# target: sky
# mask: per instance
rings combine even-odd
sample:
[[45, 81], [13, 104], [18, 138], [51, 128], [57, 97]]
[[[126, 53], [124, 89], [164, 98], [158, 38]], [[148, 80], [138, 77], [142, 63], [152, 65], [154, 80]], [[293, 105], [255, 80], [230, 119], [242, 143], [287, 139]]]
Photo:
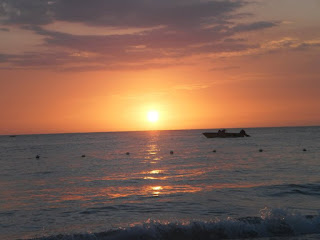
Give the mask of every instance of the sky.
[[[78, 132], [132, 131], [164, 129], [205, 129], [320, 125], [320, 0], [314, 0], [121, 0], [0, 0], [0, 134], [24, 134]], [[149, 111], [156, 111], [159, 117], [158, 121], [150, 122], [147, 116]]]

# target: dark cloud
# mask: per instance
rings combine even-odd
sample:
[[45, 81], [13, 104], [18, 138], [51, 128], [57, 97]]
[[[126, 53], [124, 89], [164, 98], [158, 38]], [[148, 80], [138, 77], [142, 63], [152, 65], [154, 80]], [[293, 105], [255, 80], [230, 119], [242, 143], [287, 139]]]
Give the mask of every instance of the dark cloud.
[[261, 30], [267, 28], [273, 27], [278, 25], [280, 23], [275, 22], [259, 21], [260, 22], [256, 22], [247, 24], [240, 24], [235, 26], [232, 30], [236, 32], [253, 31]]
[[56, 20], [83, 23], [91, 25], [122, 27], [150, 27], [160, 25], [185, 27], [196, 26], [201, 24], [217, 22], [218, 23], [229, 18], [232, 13], [245, 4], [241, 1], [233, 1], [229, 0], [221, 1], [204, 1], [188, 0], [184, 1], [174, 0], [97, 0], [90, 1], [86, 0], [54, 0], [50, 1], [40, 0], [0, 0], [0, 14], [5, 17], [6, 24], [25, 24], [42, 25], [50, 23]]
[[320, 48], [320, 42], [304, 42], [302, 43], [301, 43], [296, 46], [295, 45], [295, 50], [306, 50], [314, 48]]
[[228, 43], [237, 42], [235, 43], [247, 41], [246, 39], [242, 38], [227, 38], [223, 40], [225, 41], [223, 42], [230, 42]]
[[11, 30], [8, 28], [0, 28], [0, 31], [9, 32]]
[[48, 45], [54, 46], [65, 47], [82, 51], [86, 51], [104, 53], [108, 53], [131, 50], [137, 46], [144, 46], [145, 50], [150, 49], [169, 49], [186, 48], [194, 44], [213, 42], [219, 41], [225, 37], [233, 34], [229, 32], [209, 31], [202, 30], [186, 31], [178, 30], [174, 32], [169, 32], [165, 29], [161, 29], [143, 32], [139, 34], [108, 35], [106, 36], [75, 35], [48, 31], [41, 29], [35, 31], [39, 34], [46, 36], [45, 40]]
[[[103, 54], [120, 54], [143, 51], [141, 49], [137, 49], [138, 46], [143, 46], [143, 50], [144, 52], [160, 50], [167, 50], [166, 54], [190, 49], [194, 49], [216, 52], [230, 51], [232, 49], [235, 51], [248, 48], [244, 39], [232, 39], [230, 38], [241, 30], [235, 27], [231, 28], [227, 26], [221, 26], [208, 29], [191, 29], [193, 30], [177, 29], [174, 31], [169, 31], [165, 28], [150, 30], [134, 34], [110, 35], [101, 36], [91, 35], [76, 35], [46, 30], [40, 27], [32, 27], [28, 26], [23, 28], [25, 29], [35, 31], [37, 34], [45, 36], [45, 43], [49, 46], [62, 47], [80, 51], [85, 51]], [[198, 47], [193, 47], [193, 45], [200, 45], [205, 45]], [[220, 43], [222, 41], [225, 43]], [[266, 26], [261, 27], [265, 28]]]
[[[50, 1], [40, 0], [0, 0], [0, 18], [8, 25], [12, 24], [33, 32], [43, 37], [43, 46], [48, 48], [48, 52], [35, 53], [27, 53], [10, 57], [6, 59], [16, 66], [45, 67], [64, 67], [70, 69], [76, 69], [80, 66], [65, 66], [69, 64], [80, 65], [85, 69], [107, 68], [112, 69], [119, 67], [133, 67], [132, 63], [136, 63], [133, 68], [152, 66], [149, 62], [168, 58], [176, 59], [197, 54], [245, 51], [256, 48], [260, 46], [247, 44], [245, 39], [236, 39], [236, 34], [248, 31], [255, 31], [276, 26], [275, 22], [256, 22], [236, 25], [235, 21], [248, 15], [236, 13], [240, 8], [248, 3], [244, 1], [222, 0], [203, 1], [195, 0], [94, 0], [54, 0]], [[146, 30], [129, 34], [99, 35], [77, 35], [47, 30], [45, 25], [58, 20], [67, 22], [80, 23], [92, 26], [107, 26], [117, 28], [149, 28]]]
[[4, 63], [7, 62], [11, 59], [12, 55], [6, 54], [1, 54], [0, 52], [0, 63]]
[[[235, 52], [244, 51], [258, 47], [257, 45], [243, 44], [231, 44], [223, 42], [210, 44], [203, 46], [178, 47], [165, 49], [157, 48], [144, 49], [134, 48], [126, 48], [118, 44], [118, 49], [113, 49], [112, 44], [110, 47], [106, 46], [99, 46], [104, 43], [94, 44], [92, 43], [98, 39], [90, 38], [90, 44], [86, 41], [82, 42], [80, 41], [72, 47], [68, 45], [67, 51], [54, 51], [43, 53], [32, 52], [19, 55], [0, 55], [0, 62], [6, 63], [10, 63], [14, 66], [18, 67], [43, 68], [50, 68], [58, 70], [75, 70], [80, 71], [125, 69], [127, 70], [140, 69], [154, 67], [161, 67], [170, 66], [173, 60], [176, 64], [181, 64], [181, 58], [193, 55], [212, 53], [217, 54], [227, 52]], [[163, 63], [162, 59], [168, 59], [167, 63]]]
[[43, 0], [27, 0], [29, 1], [21, 0], [0, 0], [0, 16], [5, 19], [2, 21], [7, 24], [34, 24], [36, 25], [47, 24], [53, 21], [51, 8], [47, 1]]
[[[168, 58], [179, 58], [195, 54], [212, 53], [220, 53], [224, 52], [243, 51], [258, 47], [258, 45], [252, 45], [246, 44], [241, 38], [239, 42], [233, 41], [223, 41], [224, 38], [235, 34], [231, 28], [226, 27], [222, 28], [202, 29], [194, 29], [193, 31], [179, 30], [171, 32], [166, 29], [158, 29], [144, 32], [137, 34], [109, 35], [105, 36], [83, 35], [82, 36], [46, 30], [40, 27], [32, 27], [28, 26], [23, 28], [34, 31], [38, 34], [45, 36], [44, 40], [46, 45], [51, 48], [53, 47], [67, 49], [71, 52], [87, 52], [99, 55], [101, 59], [91, 57], [91, 59], [98, 60], [104, 62], [115, 62], [126, 63], [141, 61], [141, 62], [155, 59]], [[34, 55], [29, 56], [30, 62], [34, 63]], [[49, 62], [40, 58], [39, 63]], [[57, 59], [52, 63], [58, 63]], [[53, 56], [49, 55], [50, 60]], [[79, 58], [73, 60], [78, 61]]]
[[[197, 29], [191, 31], [179, 30], [172, 32], [162, 29], [147, 31], [137, 34], [109, 35], [105, 36], [83, 35], [82, 36], [46, 30], [40, 27], [33, 26], [33, 27], [28, 26], [23, 29], [31, 30], [40, 35], [44, 36], [44, 45], [53, 52], [43, 53], [28, 53], [18, 56], [10, 58], [10, 62], [15, 65], [20, 67], [24, 67], [28, 66], [33, 67], [50, 67], [74, 70], [79, 68], [88, 70], [101, 69], [118, 69], [120, 66], [126, 69], [138, 69], [142, 66], [146, 67], [149, 66], [148, 61], [170, 58], [177, 60], [184, 57], [198, 54], [232, 52], [239, 52], [260, 47], [259, 46], [246, 43], [243, 39], [223, 41], [225, 38], [230, 39], [229, 37], [235, 34], [229, 27], [209, 29], [211, 30]], [[70, 63], [77, 64], [81, 64], [82, 67], [64, 67]], [[136, 63], [133, 68], [132, 63]]]

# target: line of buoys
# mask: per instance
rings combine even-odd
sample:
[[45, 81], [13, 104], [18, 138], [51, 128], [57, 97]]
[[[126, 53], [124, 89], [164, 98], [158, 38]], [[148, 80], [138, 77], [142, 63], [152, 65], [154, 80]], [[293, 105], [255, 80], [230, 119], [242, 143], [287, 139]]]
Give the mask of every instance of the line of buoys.
[[[40, 159], [40, 155], [36, 155], [35, 159], [36, 157], [36, 159]], [[171, 150], [170, 153], [170, 155], [173, 155], [174, 153], [175, 152]], [[308, 150], [305, 148], [303, 148], [302, 151], [305, 152]], [[211, 152], [215, 153], [218, 151], [215, 149]], [[80, 156], [83, 158], [87, 156], [84, 154]], [[259, 149], [259, 152], [263, 152], [264, 150], [263, 149]], [[130, 152], [127, 152], [124, 154], [129, 155], [130, 155]]]

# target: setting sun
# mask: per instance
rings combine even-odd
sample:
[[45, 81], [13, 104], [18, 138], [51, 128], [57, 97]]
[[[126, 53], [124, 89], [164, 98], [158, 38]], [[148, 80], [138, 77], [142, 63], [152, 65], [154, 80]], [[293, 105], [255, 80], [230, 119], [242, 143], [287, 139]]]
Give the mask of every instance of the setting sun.
[[147, 114], [147, 118], [149, 122], [157, 122], [159, 118], [159, 115], [157, 111], [149, 111]]

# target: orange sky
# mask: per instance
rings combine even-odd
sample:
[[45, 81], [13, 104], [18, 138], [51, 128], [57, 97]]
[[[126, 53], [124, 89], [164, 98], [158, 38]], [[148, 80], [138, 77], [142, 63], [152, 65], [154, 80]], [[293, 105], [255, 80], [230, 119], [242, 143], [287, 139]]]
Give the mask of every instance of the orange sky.
[[[320, 15], [320, 4], [318, 0], [205, 1], [196, 0], [159, 2], [138, 0], [104, 1], [74, 1], [58, 0], [49, 2], [29, 0], [23, 7], [18, 0], [0, 0], [0, 134], [16, 134], [74, 132], [118, 131], [160, 129], [178, 129], [320, 125]], [[147, 121], [148, 110], [158, 110], [160, 120], [154, 124]]]

